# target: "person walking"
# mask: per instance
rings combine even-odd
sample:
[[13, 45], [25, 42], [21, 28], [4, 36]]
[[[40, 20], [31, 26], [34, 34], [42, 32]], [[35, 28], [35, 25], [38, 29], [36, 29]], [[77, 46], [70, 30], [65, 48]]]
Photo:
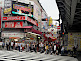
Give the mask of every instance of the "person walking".
[[11, 41], [11, 47], [13, 51], [13, 41]]
[[29, 42], [28, 43], [29, 48], [28, 48], [30, 52], [31, 46]]
[[39, 43], [39, 52], [41, 52], [41, 43]]
[[54, 54], [56, 54], [56, 44], [54, 44]]
[[15, 40], [13, 43], [13, 49], [15, 49]]
[[20, 53], [20, 42], [18, 42], [18, 49]]
[[49, 46], [49, 54], [53, 54], [50, 52], [52, 51], [52, 47], [50, 43]]
[[11, 45], [11, 41], [9, 41], [9, 50], [10, 52]]
[[7, 50], [9, 50], [9, 40], [7, 40], [6, 45]]
[[33, 46], [34, 52], [36, 52], [36, 43], [34, 43]]
[[64, 46], [62, 46], [61, 51], [61, 55], [64, 55]]
[[44, 45], [41, 41], [41, 53], [45, 52], [44, 51]]
[[45, 47], [46, 51], [45, 54], [48, 54], [48, 44], [46, 44]]
[[4, 49], [5, 43], [3, 40], [2, 45], [3, 50]]
[[54, 55], [54, 43], [52, 43], [52, 52]]
[[23, 40], [22, 43], [22, 51], [24, 51], [25, 44]]
[[26, 48], [26, 52], [30, 51], [29, 48], [29, 43], [27, 41]]

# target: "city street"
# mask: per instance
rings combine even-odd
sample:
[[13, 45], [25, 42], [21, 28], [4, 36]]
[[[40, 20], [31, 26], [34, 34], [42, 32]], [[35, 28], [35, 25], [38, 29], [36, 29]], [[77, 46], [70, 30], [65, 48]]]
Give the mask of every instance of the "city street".
[[81, 0], [0, 0], [0, 61], [81, 61]]
[[12, 51], [0, 50], [0, 61], [79, 61], [75, 58], [66, 56], [55, 55], [43, 54], [45, 53], [40, 54], [38, 51], [37, 53], [31, 52], [33, 53], [22, 51], [24, 52], [15, 51], [17, 50]]

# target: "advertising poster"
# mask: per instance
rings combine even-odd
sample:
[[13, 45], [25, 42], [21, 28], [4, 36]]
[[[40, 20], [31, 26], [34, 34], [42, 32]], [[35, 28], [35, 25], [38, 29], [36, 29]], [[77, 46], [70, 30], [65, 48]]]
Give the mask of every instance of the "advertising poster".
[[76, 47], [78, 44], [78, 50], [80, 50], [81, 52], [81, 33], [75, 32], [76, 33], [70, 32], [68, 34], [68, 49], [72, 49], [74, 45]]
[[4, 0], [4, 14], [11, 14], [12, 8], [12, 0]]

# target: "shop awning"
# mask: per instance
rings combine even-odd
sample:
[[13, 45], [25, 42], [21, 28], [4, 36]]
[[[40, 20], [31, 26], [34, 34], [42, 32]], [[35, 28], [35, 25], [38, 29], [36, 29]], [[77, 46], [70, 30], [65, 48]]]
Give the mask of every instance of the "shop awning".
[[22, 27], [25, 29], [30, 29], [32, 30], [27, 32], [32, 32], [37, 34], [41, 34], [43, 33], [37, 30], [33, 29], [33, 26], [26, 26]]
[[41, 34], [43, 33], [37, 30], [33, 29], [32, 28], [32, 32], [37, 34]]
[[49, 37], [49, 38], [54, 39], [53, 37]]
[[21, 37], [8, 37], [11, 39], [19, 39]]
[[25, 26], [22, 28], [34, 28], [31, 26]]

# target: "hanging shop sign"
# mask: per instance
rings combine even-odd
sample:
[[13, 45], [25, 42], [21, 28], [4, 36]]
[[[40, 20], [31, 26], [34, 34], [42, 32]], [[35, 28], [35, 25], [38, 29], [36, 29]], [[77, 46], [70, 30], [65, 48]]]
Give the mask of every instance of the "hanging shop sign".
[[27, 16], [27, 21], [28, 21], [37, 26], [37, 22], [32, 19], [28, 17]]
[[24, 33], [2, 33], [2, 37], [24, 37]]
[[19, 28], [23, 27], [23, 22], [5, 22], [5, 28]]
[[4, 14], [11, 14], [12, 8], [12, 0], [5, 0], [4, 3]]
[[14, 16], [12, 17], [3, 17], [3, 21], [14, 20], [26, 20], [26, 17], [24, 16]]

